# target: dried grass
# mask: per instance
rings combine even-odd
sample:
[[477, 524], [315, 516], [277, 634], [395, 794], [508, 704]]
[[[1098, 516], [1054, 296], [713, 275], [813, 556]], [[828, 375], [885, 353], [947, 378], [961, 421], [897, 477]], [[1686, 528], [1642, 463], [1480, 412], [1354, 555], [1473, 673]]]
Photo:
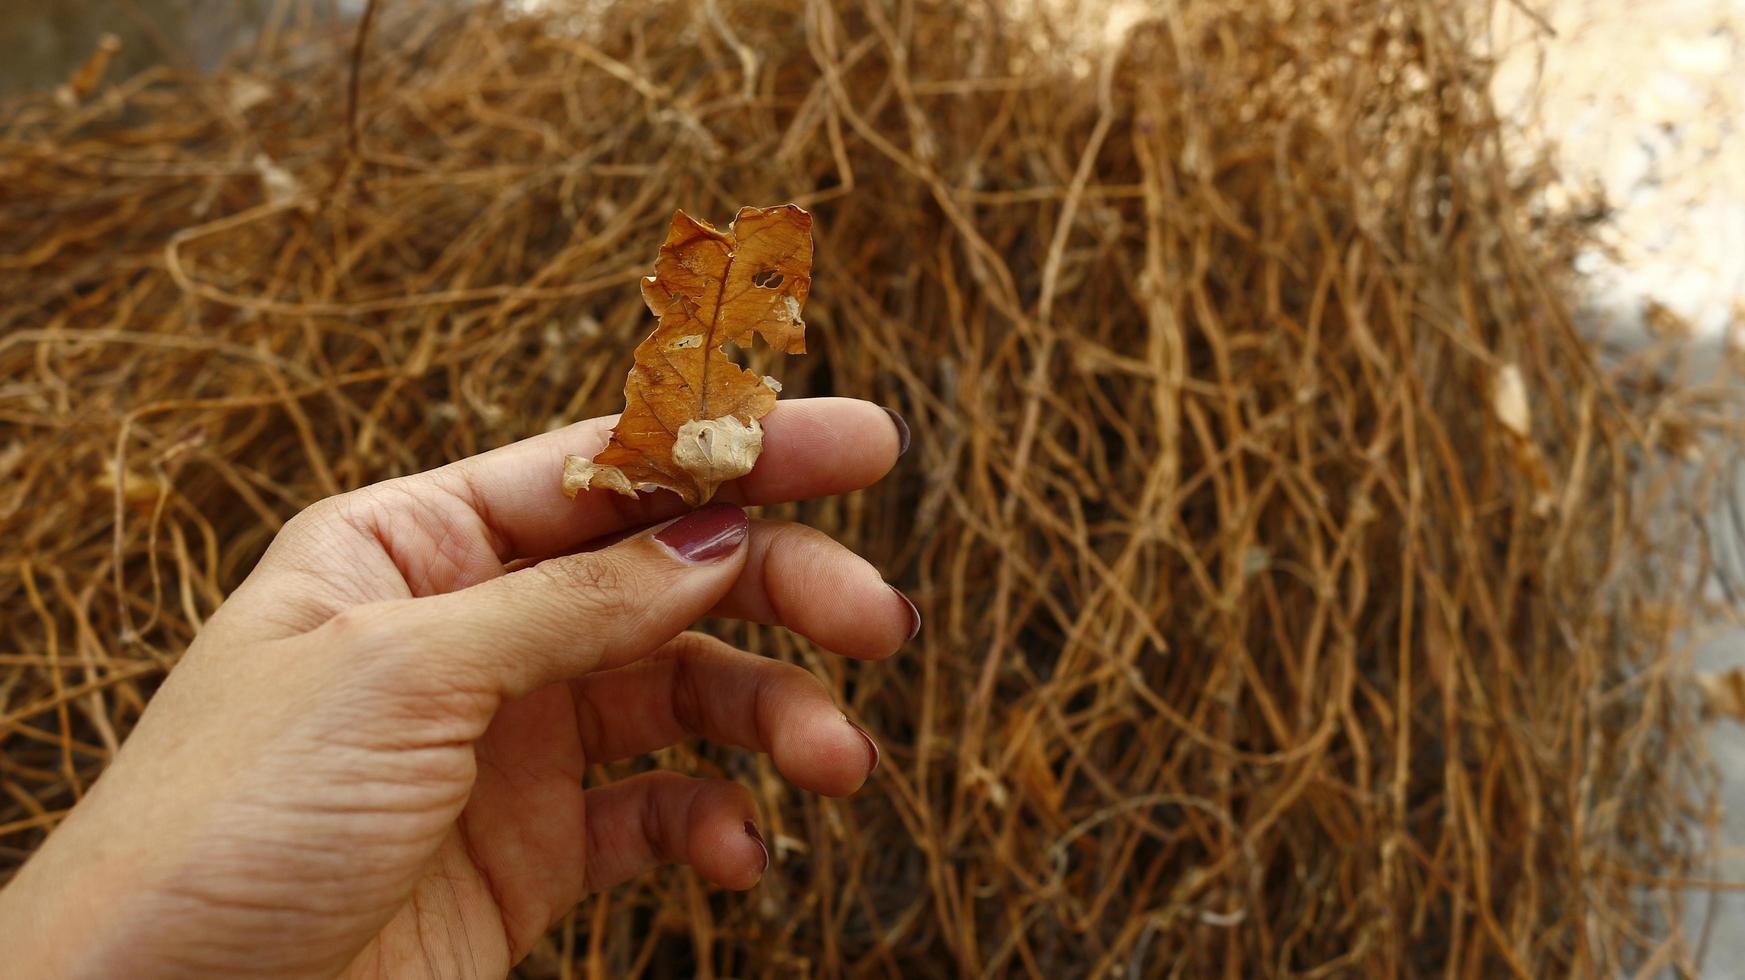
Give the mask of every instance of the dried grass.
[[21, 861], [100, 772], [163, 672], [288, 516], [314, 499], [617, 408], [619, 378], [649, 321], [635, 290], [673, 207], [722, 220], [741, 204], [803, 203], [818, 217], [813, 356], [784, 365], [787, 393], [859, 395], [900, 406], [917, 435], [899, 473], [875, 491], [793, 509], [868, 555], [923, 606], [924, 634], [891, 665], [845, 665], [788, 636], [723, 628], [755, 650], [807, 664], [882, 738], [887, 763], [869, 790], [842, 804], [803, 797], [760, 761], [710, 749], [668, 752], [667, 764], [732, 774], [752, 784], [772, 826], [778, 865], [750, 896], [723, 896], [674, 871], [590, 901], [523, 968], [532, 975], [1091, 976], [1605, 976], [1692, 966], [1699, 938], [1680, 933], [1679, 884], [1701, 873], [1701, 757], [1677, 644], [1709, 572], [1702, 522], [1713, 436], [1737, 433], [1735, 405], [1712, 389], [1676, 382], [1664, 350], [1608, 357], [1574, 328], [1568, 297], [1579, 223], [1536, 207], [1537, 178], [1507, 172], [1486, 93], [1482, 3], [1188, 0], [1122, 15], [1060, 3], [579, 1], [575, 17], [387, 2], [362, 45], [357, 31], [281, 23], [237, 66], [209, 80], [156, 72], [109, 85], [72, 110], [45, 96], [8, 106], [0, 159], [0, 626], [0, 875]]

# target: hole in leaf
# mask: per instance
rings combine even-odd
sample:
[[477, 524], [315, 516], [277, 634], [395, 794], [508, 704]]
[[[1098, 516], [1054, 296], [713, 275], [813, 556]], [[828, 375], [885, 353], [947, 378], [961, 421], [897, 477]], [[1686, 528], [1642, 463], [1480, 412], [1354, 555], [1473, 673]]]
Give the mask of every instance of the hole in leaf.
[[783, 276], [774, 270], [765, 270], [753, 276], [752, 281], [754, 285], [764, 288], [779, 288], [783, 281]]

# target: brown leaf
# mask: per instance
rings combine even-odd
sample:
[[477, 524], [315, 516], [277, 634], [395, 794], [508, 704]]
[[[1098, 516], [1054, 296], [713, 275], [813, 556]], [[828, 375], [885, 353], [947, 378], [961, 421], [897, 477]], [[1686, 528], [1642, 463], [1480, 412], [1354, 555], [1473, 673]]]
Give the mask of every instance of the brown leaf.
[[1712, 715], [1745, 722], [1745, 667], [1717, 673], [1698, 673], [1695, 678], [1697, 686], [1702, 695], [1705, 708]]
[[1505, 437], [1512, 445], [1517, 466], [1526, 475], [1534, 490], [1532, 512], [1541, 518], [1550, 514], [1556, 502], [1555, 487], [1543, 454], [1533, 439], [1528, 391], [1521, 370], [1515, 363], [1507, 363], [1493, 376], [1491, 390], [1492, 410], [1505, 431]]
[[726, 232], [677, 212], [656, 261], [656, 274], [643, 280], [642, 292], [649, 309], [661, 319], [654, 332], [637, 347], [625, 388], [626, 407], [606, 447], [591, 460], [566, 456], [562, 489], [569, 497], [593, 485], [632, 496], [641, 490], [670, 489], [694, 507], [709, 500], [720, 484], [749, 472], [762, 449], [762, 430], [757, 420], [773, 408], [779, 384], [741, 370], [721, 349], [729, 342], [746, 348], [758, 334], [772, 347], [789, 354], [804, 353], [804, 325], [799, 314], [809, 292], [812, 249], [810, 215], [795, 205], [742, 209]]
[[1527, 393], [1522, 374], [1518, 366], [1511, 362], [1502, 366], [1493, 379], [1492, 395], [1493, 409], [1499, 421], [1511, 432], [1524, 438], [1531, 438], [1530, 412]]
[[84, 63], [76, 70], [68, 81], [57, 89], [56, 98], [64, 106], [71, 106], [90, 95], [101, 81], [111, 60], [122, 48], [121, 40], [112, 33], [105, 33], [100, 37], [94, 50]]

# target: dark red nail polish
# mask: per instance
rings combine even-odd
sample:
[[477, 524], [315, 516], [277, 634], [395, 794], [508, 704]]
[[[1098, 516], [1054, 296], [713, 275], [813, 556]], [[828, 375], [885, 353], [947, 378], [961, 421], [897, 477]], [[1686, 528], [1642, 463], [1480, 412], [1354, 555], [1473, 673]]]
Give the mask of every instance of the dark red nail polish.
[[869, 776], [878, 769], [881, 757], [877, 744], [865, 730], [844, 714], [843, 719], [865, 742], [869, 755], [869, 765], [868, 772]]
[[769, 868], [769, 853], [767, 845], [764, 840], [754, 822], [748, 820], [744, 824], [744, 830], [758, 845], [763, 853], [763, 864], [760, 870], [760, 875]]
[[917, 607], [904, 593], [891, 585], [891, 590], [908, 608], [911, 624], [907, 639], [912, 641], [921, 629], [921, 618]]
[[743, 509], [732, 503], [714, 502], [674, 521], [653, 536], [682, 559], [692, 563], [706, 563], [720, 559], [732, 553], [747, 538], [748, 522]]
[[902, 456], [911, 445], [911, 435], [910, 430], [904, 418], [898, 412], [886, 406], [884, 409], [889, 416], [895, 427], [899, 438], [899, 446], [898, 457]]

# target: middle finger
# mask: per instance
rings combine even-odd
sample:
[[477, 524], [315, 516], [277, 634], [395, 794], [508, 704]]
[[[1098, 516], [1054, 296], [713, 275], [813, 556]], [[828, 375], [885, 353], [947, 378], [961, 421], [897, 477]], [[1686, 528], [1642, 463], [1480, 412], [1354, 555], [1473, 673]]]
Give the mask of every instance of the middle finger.
[[578, 734], [590, 763], [606, 763], [647, 753], [695, 737], [767, 753], [783, 776], [800, 788], [828, 796], [848, 796], [860, 787], [878, 764], [879, 752], [871, 738], [844, 715], [819, 680], [799, 666], [746, 653], [707, 635], [687, 632], [637, 663], [587, 676], [569, 683], [578, 718]]

